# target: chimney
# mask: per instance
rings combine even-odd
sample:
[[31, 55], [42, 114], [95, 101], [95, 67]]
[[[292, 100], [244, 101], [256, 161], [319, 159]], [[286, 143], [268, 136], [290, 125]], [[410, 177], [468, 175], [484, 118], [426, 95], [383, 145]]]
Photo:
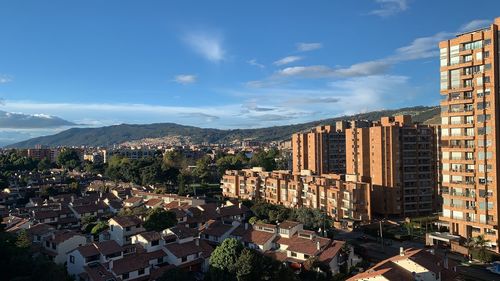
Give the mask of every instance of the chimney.
[[195, 239], [195, 242], [196, 246], [199, 246], [199, 239], [197, 239], [199, 238]]
[[400, 247], [400, 256], [404, 256], [404, 251], [403, 247]]
[[241, 209], [242, 207], [242, 203], [240, 201], [238, 204], [238, 208]]
[[319, 251], [321, 248], [320, 242], [318, 241], [316, 242], [317, 250]]
[[248, 223], [245, 223], [244, 227], [246, 231], [247, 229], [248, 231]]

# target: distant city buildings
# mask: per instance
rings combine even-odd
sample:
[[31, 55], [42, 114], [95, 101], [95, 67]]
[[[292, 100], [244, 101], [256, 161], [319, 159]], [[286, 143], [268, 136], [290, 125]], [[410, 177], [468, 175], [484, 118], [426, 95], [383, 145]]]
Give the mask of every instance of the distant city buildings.
[[292, 160], [292, 171], [299, 172], [302, 170], [309, 170], [316, 174], [335, 173], [341, 174], [345, 172], [346, 168], [345, 155], [345, 130], [349, 123], [342, 121], [338, 121], [335, 126], [319, 126], [306, 133], [297, 133], [292, 135], [292, 149], [293, 153]]
[[436, 160], [436, 140], [435, 129], [431, 126], [413, 123], [410, 116], [406, 115], [392, 117], [382, 117], [381, 120], [370, 124], [354, 122], [352, 128], [346, 130], [346, 152], [347, 166], [346, 171], [348, 175], [356, 175], [364, 181], [371, 182], [372, 188], [373, 212], [383, 216], [408, 217], [425, 214], [430, 214], [436, 210], [437, 187]]
[[358, 120], [350, 122], [340, 121], [334, 126], [319, 126], [306, 133], [297, 133], [292, 135], [292, 171], [265, 171], [257, 168], [226, 172], [221, 181], [224, 196], [252, 200], [256, 199], [289, 207], [308, 207], [323, 210], [338, 222], [350, 226], [355, 222], [369, 222], [373, 215], [400, 218], [431, 214], [437, 210], [437, 176], [436, 172], [437, 154], [437, 130], [433, 127], [412, 122], [411, 116], [403, 115], [394, 117], [382, 117], [380, 121], [372, 122]]

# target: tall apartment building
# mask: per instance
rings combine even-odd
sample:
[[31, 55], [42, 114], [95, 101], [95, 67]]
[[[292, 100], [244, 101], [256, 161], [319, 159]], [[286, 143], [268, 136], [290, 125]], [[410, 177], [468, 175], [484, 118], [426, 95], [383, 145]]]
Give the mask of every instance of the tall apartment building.
[[297, 133], [292, 135], [292, 147], [293, 155], [292, 160], [293, 172], [299, 172], [302, 170], [309, 170], [318, 175], [329, 173], [336, 173], [341, 174], [345, 173], [346, 162], [345, 161], [345, 130], [348, 126], [348, 122], [340, 121], [334, 126], [319, 126], [306, 133]]
[[343, 175], [333, 174], [314, 175], [305, 173], [299, 174], [288, 171], [276, 171], [268, 172], [253, 168], [226, 172], [221, 181], [221, 186], [224, 196], [233, 198], [262, 200], [269, 203], [282, 205], [293, 208], [302, 207], [321, 209], [335, 220], [344, 222], [348, 224], [356, 221], [367, 222], [371, 221], [370, 196], [371, 184], [364, 182], [360, 182], [354, 177], [347, 178]]
[[375, 122], [368, 126], [354, 126], [346, 131], [346, 154], [347, 164], [346, 171], [347, 175], [355, 175], [363, 181], [371, 181], [372, 189], [371, 202], [372, 211], [380, 215], [404, 217], [432, 213], [436, 207], [437, 188], [435, 164], [436, 160], [435, 138], [434, 127], [413, 123], [410, 116], [406, 115], [393, 117], [383, 117], [379, 122]]
[[497, 18], [491, 25], [485, 28], [457, 35], [456, 38], [440, 42], [440, 92], [443, 97], [441, 102], [442, 132], [441, 150], [442, 158], [442, 189], [443, 203], [441, 220], [448, 222], [450, 233], [467, 238], [483, 235], [489, 240], [492, 249], [498, 251], [499, 205], [498, 164], [497, 150], [499, 139], [499, 126], [496, 122], [499, 113], [498, 86], [498, 54], [499, 50], [498, 37], [500, 18]]

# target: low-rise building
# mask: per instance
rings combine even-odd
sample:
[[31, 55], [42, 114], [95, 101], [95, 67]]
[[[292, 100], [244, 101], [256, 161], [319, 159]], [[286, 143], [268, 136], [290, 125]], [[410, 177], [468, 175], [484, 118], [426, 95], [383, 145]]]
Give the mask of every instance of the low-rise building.
[[109, 235], [110, 240], [115, 240], [120, 246], [126, 245], [131, 243], [131, 237], [137, 234], [145, 231], [142, 220], [135, 216], [117, 216], [109, 219]]

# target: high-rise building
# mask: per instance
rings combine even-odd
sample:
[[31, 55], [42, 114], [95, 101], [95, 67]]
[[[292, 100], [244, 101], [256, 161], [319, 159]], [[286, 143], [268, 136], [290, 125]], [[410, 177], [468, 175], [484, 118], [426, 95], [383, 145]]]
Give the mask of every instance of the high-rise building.
[[382, 117], [380, 121], [372, 123], [368, 128], [364, 123], [361, 127], [353, 124], [352, 128], [346, 130], [346, 151], [347, 165], [346, 169], [347, 175], [355, 175], [363, 181], [370, 181], [372, 185], [371, 206], [374, 213], [385, 216], [405, 217], [431, 213], [435, 210], [436, 194], [436, 173], [435, 166], [436, 160], [435, 139], [434, 128], [427, 125], [412, 123], [411, 116], [405, 115], [393, 117]]
[[496, 121], [499, 111], [498, 88], [498, 54], [499, 50], [498, 37], [500, 18], [497, 18], [490, 26], [458, 35], [454, 38], [439, 43], [440, 53], [440, 92], [443, 97], [441, 104], [441, 149], [442, 165], [441, 170], [443, 203], [441, 220], [447, 222], [451, 233], [466, 238], [470, 238], [482, 235], [489, 240], [489, 247], [498, 252], [499, 205], [498, 164], [497, 150], [499, 138], [499, 129]]
[[294, 173], [303, 170], [309, 170], [315, 174], [319, 175], [327, 173], [336, 173], [341, 174], [345, 173], [346, 166], [345, 145], [345, 130], [348, 125], [348, 122], [338, 121], [335, 126], [319, 126], [306, 133], [297, 133], [292, 135], [292, 149], [293, 153], [292, 164]]

